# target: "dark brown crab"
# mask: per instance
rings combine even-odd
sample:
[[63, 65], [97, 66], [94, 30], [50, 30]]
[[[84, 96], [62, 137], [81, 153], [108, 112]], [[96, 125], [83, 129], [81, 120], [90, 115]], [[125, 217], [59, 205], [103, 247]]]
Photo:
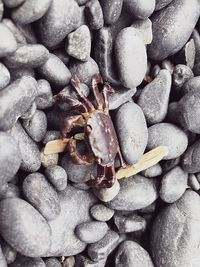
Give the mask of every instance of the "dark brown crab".
[[[77, 164], [90, 164], [95, 160], [97, 164], [97, 178], [91, 176], [91, 179], [86, 183], [90, 186], [98, 188], [108, 188], [112, 186], [115, 180], [115, 174], [114, 161], [118, 153], [122, 167], [126, 166], [123, 160], [117, 137], [109, 112], [109, 107], [108, 94], [114, 91], [109, 84], [103, 82], [100, 74], [95, 74], [92, 79], [92, 89], [97, 106], [97, 108], [81, 93], [79, 86], [80, 80], [74, 75], [71, 79], [71, 84], [75, 90], [78, 97], [78, 101], [68, 96], [64, 96], [60, 94], [56, 95], [55, 99], [59, 102], [68, 102], [75, 104], [75, 108], [80, 113], [77, 115], [68, 117], [64, 120], [61, 132], [63, 138], [66, 138], [69, 133], [76, 127], [84, 127], [84, 139], [89, 149], [90, 153], [87, 155], [81, 155], [76, 148], [76, 141], [74, 138], [70, 138], [66, 146], [67, 149], [73, 161]], [[100, 84], [104, 87], [101, 93], [100, 93], [98, 85]]]

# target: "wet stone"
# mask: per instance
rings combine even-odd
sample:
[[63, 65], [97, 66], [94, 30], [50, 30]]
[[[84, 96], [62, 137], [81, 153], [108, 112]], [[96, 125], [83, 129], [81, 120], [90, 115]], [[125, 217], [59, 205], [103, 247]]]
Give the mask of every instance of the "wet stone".
[[53, 165], [55, 166], [50, 166], [45, 169], [45, 175], [48, 179], [50, 183], [54, 186], [56, 190], [61, 191], [65, 189], [66, 189], [67, 185], [67, 175], [66, 171], [62, 167], [58, 165]]
[[108, 1], [100, 0], [100, 3], [102, 7], [103, 13], [105, 24], [111, 24], [115, 23], [118, 19], [121, 13], [122, 9], [123, 0], [118, 0], [113, 2], [112, 0], [106, 0]]
[[114, 214], [114, 210], [111, 209], [107, 207], [102, 204], [99, 204], [92, 206], [90, 210], [90, 213], [92, 217], [96, 220], [101, 221], [108, 221], [112, 218]]
[[48, 81], [43, 79], [41, 79], [37, 81], [38, 85], [38, 95], [35, 100], [36, 104], [38, 109], [45, 109], [51, 107], [53, 104], [53, 96], [51, 87]]
[[142, 174], [142, 175], [148, 178], [156, 177], [161, 175], [162, 173], [162, 168], [160, 164], [158, 163], [154, 165], [153, 166], [148, 168], [140, 173]]
[[185, 65], [179, 64], [180, 65], [176, 65], [173, 71], [173, 85], [175, 86], [176, 90], [180, 89], [184, 84], [187, 81], [193, 77], [194, 75], [191, 69]]
[[[1, 241], [0, 241], [3, 254], [6, 260], [7, 264], [9, 264], [15, 261], [17, 254], [16, 250], [11, 247], [5, 240], [1, 239]], [[0, 262], [2, 264], [1, 261]], [[4, 265], [0, 265], [2, 266]]]
[[131, 15], [135, 17], [135, 18], [144, 19], [148, 18], [153, 12], [155, 8], [155, 0], [151, 0], [147, 1], [143, 0], [124, 0], [123, 5], [124, 3], [124, 7], [129, 13], [130, 11]]
[[45, 263], [44, 262], [41, 258], [37, 257], [34, 258], [26, 257], [22, 255], [18, 255], [16, 260], [14, 260], [16, 261], [9, 266], [14, 267], [26, 267], [24, 266], [29, 267], [46, 267]]
[[120, 215], [116, 214], [115, 216], [114, 214], [114, 222], [117, 227], [118, 231], [121, 233], [126, 233], [138, 231], [145, 230], [146, 226], [146, 222], [144, 218], [136, 214], [128, 215]]
[[4, 64], [0, 63], [0, 90], [1, 90], [7, 86], [9, 84], [10, 80], [10, 73], [9, 71]]
[[192, 173], [200, 172], [200, 167], [199, 163], [200, 157], [200, 140], [197, 140], [194, 144], [187, 149], [182, 158], [182, 166], [183, 170], [187, 172]]
[[1, 38], [0, 49], [0, 58], [8, 55], [14, 53], [17, 48], [17, 43], [15, 38], [12, 32], [7, 26], [0, 22], [0, 34]]
[[62, 267], [60, 261], [58, 259], [54, 258], [49, 258], [47, 259], [43, 259], [46, 267]]
[[103, 13], [102, 8], [98, 0], [91, 0], [87, 2], [85, 6], [85, 14], [89, 27], [93, 30], [97, 30], [103, 27], [104, 23]]

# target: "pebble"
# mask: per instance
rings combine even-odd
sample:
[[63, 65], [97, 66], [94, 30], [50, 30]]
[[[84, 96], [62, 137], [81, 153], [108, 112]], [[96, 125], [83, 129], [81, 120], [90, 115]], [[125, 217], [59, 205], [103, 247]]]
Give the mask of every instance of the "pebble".
[[79, 60], [84, 61], [88, 61], [90, 57], [91, 47], [91, 37], [89, 29], [86, 25], [82, 25], [75, 31], [67, 35], [66, 50], [69, 55]]
[[47, 267], [62, 267], [62, 266], [59, 260], [55, 258], [47, 258], [49, 259], [44, 259], [45, 265]]
[[41, 151], [40, 155], [41, 159], [42, 166], [46, 168], [50, 166], [53, 166], [58, 164], [59, 156], [59, 154], [57, 153], [55, 153], [47, 155], [44, 152], [44, 147]]
[[56, 131], [52, 130], [51, 131], [47, 131], [45, 135], [43, 140], [43, 144], [46, 144], [50, 141], [52, 141], [60, 138], [61, 137], [60, 135], [60, 131]]
[[20, 119], [22, 120], [22, 124], [25, 120], [26, 124], [31, 120], [35, 113], [37, 109], [37, 107], [35, 101], [31, 104], [31, 105], [27, 110], [27, 111], [20, 116]]
[[169, 267], [170, 266], [176, 267], [183, 266], [191, 267], [199, 265], [199, 246], [200, 234], [199, 236], [200, 228], [199, 222], [200, 218], [200, 200], [199, 195], [194, 192], [188, 189], [183, 196], [179, 200], [172, 204], [165, 207], [158, 215], [156, 219], [153, 224], [153, 227], [151, 233], [151, 254], [154, 260], [155, 266]]
[[1, 267], [7, 267], [7, 264], [6, 259], [2, 251], [1, 246], [0, 247], [0, 263]]
[[178, 127], [170, 123], [159, 123], [149, 127], [148, 132], [149, 135], [147, 147], [150, 150], [159, 146], [166, 146], [168, 149], [168, 153], [163, 159], [167, 160], [176, 158], [183, 154], [187, 147], [188, 143], [188, 139], [186, 134]]
[[108, 202], [114, 199], [118, 194], [120, 190], [120, 186], [118, 180], [116, 180], [112, 187], [108, 188], [104, 188], [98, 189], [94, 188], [93, 191], [94, 193], [98, 198], [99, 199], [104, 202]]
[[1, 21], [3, 16], [4, 10], [4, 2], [3, 4], [2, 0], [0, 0], [0, 21]]
[[174, 68], [174, 64], [168, 59], [166, 59], [162, 61], [161, 67], [164, 69], [168, 70], [170, 73], [171, 74], [173, 74]]
[[26, 1], [20, 6], [16, 9], [13, 10], [11, 14], [12, 19], [17, 23], [22, 24], [28, 24], [33, 22], [39, 19], [44, 16], [45, 12], [46, 13], [50, 6], [53, 0], [43, 0], [42, 2], [39, 0], [30, 0]]
[[51, 5], [50, 7], [44, 16], [39, 20], [38, 25], [38, 29], [40, 37], [41, 40], [44, 45], [48, 47], [54, 47], [64, 40], [67, 35], [78, 27], [81, 14], [80, 9], [78, 5], [75, 0], [67, 0], [69, 1], [61, 0], [53, 0]]
[[14, 263], [11, 264], [10, 267], [26, 267], [24, 266], [29, 267], [46, 267], [45, 263], [44, 262], [41, 258], [37, 257], [34, 258], [26, 257], [22, 255], [18, 255], [17, 258]]
[[[15, 261], [17, 254], [16, 250], [11, 247], [7, 242], [4, 241], [6, 240], [1, 239], [1, 246], [3, 254], [6, 260], [7, 264], [9, 264]], [[0, 267], [1, 266], [3, 265], [0, 265]], [[1, 263], [1, 260], [0, 262]]]
[[173, 1], [174, 0], [156, 0], [156, 4], [155, 9], [156, 11], [162, 9]]
[[1, 90], [7, 86], [9, 84], [10, 80], [10, 73], [8, 69], [7, 69], [5, 65], [0, 62], [0, 90]]
[[70, 63], [69, 68], [70, 71], [72, 75], [77, 75], [77, 76], [81, 82], [88, 85], [88, 87], [91, 83], [91, 80], [92, 76], [98, 73], [99, 73], [99, 69], [97, 63], [91, 58], [89, 58], [87, 62], [81, 62], [77, 60], [74, 60]]
[[121, 233], [126, 233], [138, 231], [145, 230], [146, 226], [146, 222], [144, 218], [136, 214], [133, 214], [126, 216], [116, 214], [115, 216], [114, 214], [114, 222], [117, 227], [118, 231]]
[[46, 179], [45, 176], [39, 173], [32, 173], [27, 176], [23, 182], [22, 188], [24, 194], [26, 198], [30, 203], [32, 205], [43, 215], [43, 217], [47, 219], [48, 221], [53, 220], [60, 214], [60, 205], [58, 195], [57, 193], [51, 185]]
[[162, 200], [167, 203], [172, 203], [176, 201], [183, 195], [187, 188], [188, 174], [182, 170], [178, 165], [177, 167], [175, 167], [168, 172], [162, 177], [160, 191], [159, 190], [159, 195]]
[[7, 184], [7, 188], [5, 192], [2, 194], [1, 195], [1, 199], [10, 198], [16, 197], [20, 198], [20, 192], [19, 187], [13, 184], [12, 183], [12, 179], [11, 182]]
[[106, 0], [108, 1], [100, 0], [100, 3], [102, 7], [104, 20], [106, 25], [114, 24], [119, 18], [122, 11], [122, 8], [123, 0], [117, 0], [113, 2], [112, 0]]
[[32, 68], [15, 68], [13, 69], [11, 68], [9, 69], [11, 77], [11, 81], [17, 81], [15, 80], [20, 79], [24, 77], [24, 76], [28, 76], [34, 78], [35, 78], [35, 70]]
[[31, 24], [24, 25], [20, 24], [17, 24], [17, 26], [24, 36], [26, 38], [27, 42], [27, 43], [34, 44], [38, 43], [38, 38], [37, 38], [35, 33], [33, 29], [33, 25]]
[[[8, 198], [0, 201], [0, 231], [2, 236], [8, 244], [12, 245], [13, 248], [18, 252], [26, 256], [31, 257], [39, 257], [43, 254], [46, 253], [50, 246], [50, 236], [51, 234], [49, 225], [40, 213], [35, 210], [29, 203], [21, 199], [17, 198]], [[11, 227], [6, 227], [9, 225]]]
[[67, 185], [67, 175], [66, 171], [62, 167], [58, 165], [53, 165], [55, 166], [50, 166], [45, 169], [45, 175], [48, 179], [50, 183], [54, 186], [57, 191], [61, 191], [66, 189]]
[[97, 222], [93, 221], [93, 222], [79, 224], [76, 228], [75, 231], [76, 234], [79, 239], [87, 244], [98, 242], [100, 240], [104, 237], [108, 230], [108, 225], [104, 222]]
[[58, 57], [53, 54], [50, 53], [49, 55], [49, 59], [41, 66], [38, 69], [38, 71], [42, 77], [54, 85], [60, 86], [64, 86], [68, 84], [70, 80], [71, 76], [71, 75], [68, 69], [65, 65]]
[[193, 174], [189, 174], [188, 179], [188, 184], [192, 190], [196, 191], [200, 190], [200, 185], [195, 175]]
[[[189, 2], [186, 0], [179, 0], [177, 1], [172, 1], [168, 6], [154, 14], [151, 19], [152, 20], [153, 34], [153, 41], [149, 46], [148, 53], [149, 57], [155, 60], [162, 60], [176, 53], [182, 48], [189, 38], [199, 17], [199, 0], [193, 0]], [[187, 20], [185, 19], [187, 16]]]
[[152, 31], [152, 23], [150, 19], [145, 19], [143, 20], [135, 20], [131, 26], [132, 27], [136, 30], [137, 34], [143, 41], [145, 45], [151, 43], [153, 38]]
[[27, 135], [25, 131], [22, 127], [20, 123], [21, 122], [17, 122], [12, 129], [11, 134], [16, 141], [18, 142], [22, 158], [22, 162], [20, 168], [21, 169], [24, 171], [29, 172], [33, 172], [37, 171], [40, 167], [41, 164], [40, 153], [38, 148], [34, 141]]
[[115, 120], [115, 124], [118, 137], [121, 150], [124, 158], [127, 164], [133, 164], [137, 162], [143, 154], [145, 150], [147, 144], [148, 136], [148, 132], [146, 123], [144, 115], [141, 109], [137, 104], [133, 103], [125, 103], [118, 109], [116, 115]]
[[105, 258], [114, 250], [118, 243], [119, 237], [119, 235], [115, 232], [111, 230], [108, 230], [107, 234], [99, 241], [95, 243], [91, 244], [88, 245], [87, 251], [90, 258], [94, 261], [99, 261]]
[[3, 57], [5, 57], [13, 53], [17, 48], [17, 43], [15, 38], [12, 32], [8, 27], [1, 22], [0, 23], [0, 34], [1, 38], [0, 49], [0, 58]]
[[185, 82], [182, 88], [183, 93], [184, 95], [190, 92], [191, 90], [194, 94], [197, 91], [199, 91], [200, 85], [200, 76], [195, 76], [197, 77], [193, 77], [189, 79], [189, 80]]
[[161, 70], [158, 74], [154, 80], [147, 85], [145, 87], [142, 91], [137, 102], [143, 111], [147, 122], [149, 124], [155, 124], [161, 122], [165, 119], [167, 113], [168, 107], [169, 99], [171, 88], [172, 80], [170, 72], [167, 70]]
[[162, 174], [162, 168], [160, 164], [158, 163], [154, 165], [153, 166], [148, 168], [140, 173], [142, 174], [142, 175], [148, 178], [151, 178], [159, 176]]
[[120, 190], [117, 196], [111, 201], [106, 204], [109, 208], [111, 208], [115, 210], [132, 211], [144, 208], [148, 206], [156, 200], [158, 196], [157, 191], [157, 185], [156, 180], [152, 179], [147, 179], [144, 177], [140, 175], [136, 175], [131, 177], [122, 179], [119, 181], [120, 185]]
[[69, 65], [68, 64], [70, 60], [70, 56], [67, 54], [65, 49], [63, 48], [58, 48], [54, 50], [53, 49], [53, 54], [57, 56], [65, 65]]
[[101, 6], [98, 0], [91, 0], [86, 3], [85, 8], [84, 10], [88, 25], [89, 25], [90, 29], [94, 30], [98, 30], [102, 28], [104, 24], [103, 11]]
[[40, 79], [37, 81], [38, 85], [38, 95], [35, 100], [36, 104], [38, 109], [46, 109], [52, 106], [53, 104], [53, 96], [51, 87], [48, 81], [44, 79]]
[[173, 71], [173, 76], [172, 74], [173, 80], [173, 85], [174, 85], [176, 89], [180, 89], [184, 84], [187, 81], [193, 77], [194, 75], [192, 71], [188, 66], [180, 64], [179, 64], [177, 65], [176, 65]]
[[66, 258], [65, 259], [64, 264], [63, 262], [64, 267], [75, 267], [75, 257], [74, 256], [70, 256]]
[[[95, 262], [82, 255], [77, 255], [76, 258], [76, 263], [75, 267], [105, 267], [105, 265], [107, 258], [97, 261], [95, 261]], [[70, 265], [69, 267], [71, 267]]]
[[190, 68], [193, 69], [195, 61], [196, 53], [196, 51], [194, 39], [190, 39], [185, 45], [180, 52], [180, 56], [182, 60], [180, 61], [182, 62]]
[[114, 214], [114, 210], [111, 209], [107, 207], [102, 204], [97, 204], [93, 206], [92, 206], [90, 210], [90, 213], [93, 218], [98, 221], [102, 221], [104, 222], [108, 221], [112, 218]]
[[124, 8], [129, 12], [130, 12], [133, 17], [140, 19], [145, 19], [149, 17], [153, 12], [155, 8], [155, 0], [149, 0], [148, 2], [144, 0], [124, 0]]
[[25, 0], [3, 0], [3, 1], [6, 6], [10, 8], [14, 8], [22, 4]]
[[137, 34], [137, 31], [132, 27], [127, 27], [120, 31], [115, 41], [115, 52], [117, 67], [121, 83], [124, 87], [130, 88], [137, 87], [142, 81], [145, 75], [147, 68], [147, 57], [146, 50], [145, 46], [143, 42]]
[[182, 158], [182, 166], [183, 170], [189, 173], [193, 173], [200, 172], [200, 167], [199, 163], [200, 157], [200, 140], [197, 140], [194, 144], [190, 146], [184, 154]]
[[2, 21], [10, 30], [13, 34], [17, 42], [17, 44], [21, 44], [22, 45], [27, 44], [27, 41], [24, 35], [17, 26], [17, 24], [16, 26], [12, 20], [8, 18], [4, 18]]
[[122, 87], [115, 87], [114, 92], [115, 90], [115, 92], [109, 95], [109, 109], [112, 110], [119, 108], [122, 105], [131, 100], [131, 99], [134, 95], [135, 94], [137, 89], [136, 88], [128, 89], [124, 87], [120, 86]]
[[3, 90], [0, 91], [0, 130], [6, 131], [7, 130], [11, 129], [12, 127], [20, 116], [30, 107], [35, 98], [37, 94], [37, 84], [35, 79], [31, 77], [21, 77], [23, 78], [19, 79], [12, 83]]
[[122, 266], [131, 267], [135, 266], [140, 267], [154, 267], [151, 257], [147, 251], [140, 245], [137, 243], [133, 241], [123, 241], [125, 242], [121, 243], [117, 251], [115, 258], [115, 266], [118, 267], [124, 267]]

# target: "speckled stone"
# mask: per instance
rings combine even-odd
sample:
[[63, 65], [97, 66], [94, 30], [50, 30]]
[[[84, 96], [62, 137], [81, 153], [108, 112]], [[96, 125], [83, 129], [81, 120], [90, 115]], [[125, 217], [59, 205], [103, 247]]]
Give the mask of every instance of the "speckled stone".
[[149, 17], [153, 12], [155, 8], [155, 0], [147, 0], [149, 1], [143, 0], [124, 0], [124, 7], [133, 17], [141, 19], [145, 19]]
[[10, 265], [12, 267], [24, 267], [22, 266], [31, 267], [46, 267], [45, 263], [44, 262], [41, 258], [37, 257], [32, 258], [28, 257], [26, 257], [22, 255], [19, 254], [16, 259], [15, 262]]
[[10, 73], [8, 69], [7, 69], [5, 65], [0, 62], [0, 90], [1, 90], [7, 86], [9, 84], [10, 80]]
[[12, 32], [7, 26], [0, 22], [0, 34], [1, 38], [0, 49], [0, 58], [8, 55], [14, 53], [17, 48], [17, 43], [15, 38]]
[[156, 0], [156, 4], [155, 9], [156, 11], [162, 9], [163, 8], [173, 1], [174, 0]]
[[112, 24], [116, 22], [120, 16], [122, 9], [123, 0], [116, 0], [114, 1], [110, 0], [104, 1], [106, 0], [100, 0], [100, 3], [102, 7], [104, 18], [105, 24]]
[[126, 233], [138, 231], [145, 230], [146, 226], [146, 222], [144, 218], [136, 214], [125, 215], [119, 214], [115, 214], [114, 217], [114, 222], [117, 228], [120, 233]]
[[65, 170], [61, 166], [57, 165], [52, 165], [54, 166], [50, 166], [45, 169], [45, 174], [48, 179], [55, 188], [56, 190], [61, 191], [65, 189], [66, 189], [67, 185], [67, 174]]
[[90, 210], [90, 213], [92, 217], [96, 220], [101, 221], [108, 221], [112, 218], [114, 214], [114, 210], [111, 209], [107, 207], [102, 204], [97, 204], [93, 206], [92, 206]]
[[200, 140], [197, 140], [194, 144], [187, 149], [182, 158], [182, 167], [186, 172], [193, 173], [200, 172], [200, 167], [199, 163], [200, 157]]
[[149, 44], [151, 43], [153, 38], [152, 31], [152, 23], [150, 19], [145, 19], [143, 20], [135, 20], [131, 26], [135, 29], [139, 37], [143, 40], [144, 44]]
[[86, 3], [85, 8], [84, 10], [87, 21], [87, 22], [89, 26], [92, 30], [98, 30], [103, 27], [104, 23], [103, 13], [102, 8], [98, 0], [91, 0]]

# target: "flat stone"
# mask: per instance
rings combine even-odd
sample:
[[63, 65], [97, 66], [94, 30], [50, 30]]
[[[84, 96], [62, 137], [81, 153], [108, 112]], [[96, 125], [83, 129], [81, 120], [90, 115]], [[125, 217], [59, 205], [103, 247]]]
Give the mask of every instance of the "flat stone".
[[96, 220], [101, 221], [108, 221], [112, 218], [114, 214], [114, 210], [111, 209], [107, 207], [102, 204], [97, 204], [93, 206], [92, 206], [90, 210], [90, 213], [92, 217]]
[[13, 34], [7, 26], [0, 22], [0, 34], [1, 38], [0, 49], [0, 58], [8, 55], [14, 53], [17, 48], [17, 43], [15, 38]]
[[128, 89], [124, 87], [120, 86], [122, 87], [115, 87], [114, 92], [115, 93], [109, 94], [109, 109], [111, 110], [119, 108], [122, 105], [131, 100], [134, 95], [136, 92], [136, 88]]
[[0, 63], [0, 90], [1, 90], [7, 86], [9, 84], [10, 80], [10, 73], [9, 71], [4, 64]]
[[46, 109], [50, 107], [54, 104], [52, 90], [50, 85], [48, 81], [44, 79], [40, 79], [37, 81], [38, 85], [38, 95], [35, 100], [36, 104], [38, 109]]
[[105, 24], [113, 24], [119, 19], [122, 9], [123, 0], [118, 0], [113, 2], [112, 0], [106, 0], [108, 1], [100, 0], [100, 3], [102, 7], [103, 13]]
[[67, 174], [65, 170], [61, 166], [57, 165], [53, 165], [48, 167], [45, 169], [45, 175], [48, 179], [50, 183], [54, 186], [56, 190], [61, 191], [65, 189], [66, 189], [67, 185]]
[[117, 227], [118, 231], [121, 233], [126, 233], [138, 231], [144, 231], [146, 227], [146, 222], [144, 218], [136, 214], [127, 215], [127, 216], [115, 214], [114, 217], [114, 222]]

